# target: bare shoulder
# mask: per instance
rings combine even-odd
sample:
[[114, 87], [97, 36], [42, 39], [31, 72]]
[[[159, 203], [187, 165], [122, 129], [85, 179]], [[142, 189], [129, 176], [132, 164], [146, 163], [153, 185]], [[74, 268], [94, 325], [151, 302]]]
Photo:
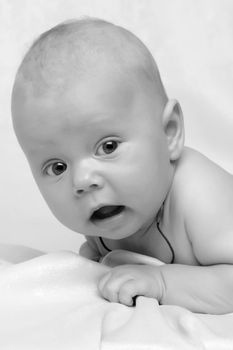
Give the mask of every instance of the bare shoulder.
[[187, 147], [185, 147], [184, 151], [180, 160], [177, 166], [176, 176], [178, 181], [182, 181], [184, 186], [186, 183], [185, 190], [192, 193], [193, 193], [193, 189], [204, 191], [208, 191], [211, 185], [218, 185], [214, 186], [214, 190], [217, 191], [219, 190], [223, 196], [222, 190], [229, 188], [229, 190], [232, 189], [231, 195], [233, 195], [233, 175], [229, 173], [217, 164], [204, 155], [199, 152]]
[[[189, 148], [185, 148], [182, 156], [177, 166], [176, 173], [174, 179], [174, 193], [177, 198], [176, 201], [180, 207], [184, 220], [187, 233], [193, 246], [194, 252], [199, 261], [204, 264], [216, 263], [225, 259], [229, 262], [228, 255], [233, 256], [233, 175], [229, 173], [202, 154]], [[231, 251], [227, 253], [228, 248], [231, 244]]]

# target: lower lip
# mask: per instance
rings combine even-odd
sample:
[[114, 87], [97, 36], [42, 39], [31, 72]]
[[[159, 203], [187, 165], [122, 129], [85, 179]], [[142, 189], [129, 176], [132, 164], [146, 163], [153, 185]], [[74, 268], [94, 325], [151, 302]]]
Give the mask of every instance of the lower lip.
[[95, 220], [91, 221], [94, 225], [100, 228], [105, 228], [107, 229], [112, 228], [117, 225], [117, 226], [121, 224], [126, 212], [126, 208], [124, 208], [120, 213], [111, 217], [105, 219], [99, 220]]

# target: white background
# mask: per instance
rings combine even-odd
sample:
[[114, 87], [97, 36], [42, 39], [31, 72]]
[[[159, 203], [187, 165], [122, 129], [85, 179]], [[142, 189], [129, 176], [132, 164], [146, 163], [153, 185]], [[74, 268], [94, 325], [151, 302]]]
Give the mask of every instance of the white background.
[[179, 99], [184, 112], [186, 131], [186, 144], [199, 150], [233, 174], [233, 114], [232, 110], [233, 94], [233, 0], [227, 0], [0, 0], [0, 145], [1, 149], [0, 190], [0, 243], [12, 243], [21, 244], [46, 251], [51, 251], [63, 249], [78, 250], [82, 236], [64, 227], [53, 217], [43, 200], [35, 184], [24, 156], [18, 145], [12, 129], [10, 111], [10, 97], [15, 72], [24, 54], [34, 39], [44, 31], [64, 20], [88, 15], [102, 18], [126, 27], [142, 39], [149, 48], [157, 61], [169, 97]]

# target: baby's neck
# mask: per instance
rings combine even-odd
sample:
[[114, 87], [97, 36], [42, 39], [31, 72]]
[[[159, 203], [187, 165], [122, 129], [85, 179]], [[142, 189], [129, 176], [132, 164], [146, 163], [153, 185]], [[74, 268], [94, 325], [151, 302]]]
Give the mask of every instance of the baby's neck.
[[121, 249], [131, 251], [142, 254], [150, 256], [155, 257], [165, 262], [170, 262], [173, 258], [171, 250], [165, 238], [168, 232], [165, 233], [163, 237], [163, 234], [161, 234], [160, 229], [164, 230], [164, 215], [166, 206], [164, 201], [161, 207], [157, 214], [141, 228], [133, 234], [125, 238], [119, 240], [115, 240], [104, 238], [103, 241], [109, 251], [117, 249]]
[[151, 240], [150, 236], [154, 236], [157, 229], [156, 225], [158, 220], [158, 217], [161, 218], [161, 210], [160, 210], [158, 215], [156, 215], [142, 227], [139, 230], [127, 237], [119, 240], [115, 240], [106, 238], [103, 239], [104, 243], [108, 248], [108, 250], [121, 249], [133, 251], [144, 254], [146, 254], [146, 251]]

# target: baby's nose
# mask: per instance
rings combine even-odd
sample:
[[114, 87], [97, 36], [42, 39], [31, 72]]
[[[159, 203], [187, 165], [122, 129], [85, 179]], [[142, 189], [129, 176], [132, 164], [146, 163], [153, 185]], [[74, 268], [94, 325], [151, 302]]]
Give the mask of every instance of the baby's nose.
[[75, 189], [75, 194], [80, 197], [85, 193], [88, 192], [94, 191], [94, 190], [99, 188], [99, 185], [95, 183], [88, 185], [84, 185], [79, 187]]
[[101, 189], [104, 185], [104, 180], [102, 176], [95, 171], [97, 170], [89, 165], [88, 167], [86, 163], [85, 166], [81, 166], [77, 167], [74, 171], [73, 178], [73, 190], [75, 195], [79, 197], [81, 197], [87, 193], [93, 192], [93, 191]]

